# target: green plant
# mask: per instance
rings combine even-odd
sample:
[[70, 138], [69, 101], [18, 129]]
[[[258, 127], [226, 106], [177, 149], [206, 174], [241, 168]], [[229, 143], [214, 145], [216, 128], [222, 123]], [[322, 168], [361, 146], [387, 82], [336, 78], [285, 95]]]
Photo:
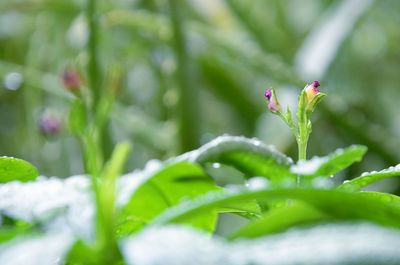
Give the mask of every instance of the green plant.
[[[269, 264], [267, 260], [256, 255], [255, 243], [267, 248], [273, 245], [269, 239], [273, 235], [278, 240], [300, 242], [285, 232], [290, 228], [314, 227], [313, 229], [299, 230], [303, 236], [313, 238], [315, 233], [335, 241], [326, 249], [335, 252], [349, 233], [360, 240], [374, 240], [363, 234], [378, 235], [395, 244], [400, 245], [399, 234], [400, 198], [391, 194], [359, 190], [381, 179], [399, 176], [400, 167], [396, 166], [379, 172], [365, 173], [352, 180], [341, 183], [333, 177], [354, 163], [360, 161], [367, 150], [365, 146], [355, 145], [335, 151], [327, 156], [305, 160], [305, 150], [311, 130], [310, 114], [324, 94], [316, 92], [308, 98], [308, 85], [300, 94], [297, 115], [298, 123], [294, 123], [289, 109], [283, 114], [274, 90], [267, 90], [268, 108], [283, 119], [293, 131], [299, 144], [299, 161], [295, 164], [292, 159], [255, 139], [231, 136], [221, 136], [200, 148], [163, 162], [151, 162], [144, 170], [118, 178], [130, 148], [128, 144], [119, 144], [108, 162], [97, 169], [90, 167], [90, 180], [86, 177], [73, 177], [69, 180], [36, 179], [37, 171], [25, 161], [4, 157], [0, 159], [1, 170], [0, 202], [3, 224], [1, 231], [0, 261], [13, 257], [26, 248], [30, 249], [27, 255], [28, 259], [37, 259], [39, 264], [48, 264], [50, 258], [62, 259], [68, 264], [158, 264], [161, 258], [140, 252], [148, 248], [147, 242], [153, 242], [154, 251], [158, 254], [158, 244], [171, 240], [172, 246], [180, 246], [182, 253], [190, 252], [192, 246], [198, 248], [195, 242], [199, 239], [203, 244], [200, 249], [210, 243], [215, 251], [206, 259], [198, 264], [214, 264], [211, 260], [216, 257], [225, 262], [235, 264], [235, 253], [247, 250], [255, 256], [246, 257], [244, 263]], [[373, 241], [364, 248], [349, 247], [358, 255], [343, 254], [328, 258], [316, 255], [306, 262], [311, 264], [324, 263], [344, 263], [355, 262], [379, 264], [395, 264], [400, 258], [389, 246], [381, 251]], [[204, 238], [202, 234], [181, 228], [189, 226], [213, 235], [218, 219], [221, 213], [232, 213], [246, 220], [245, 224], [234, 229], [227, 235], [224, 250], [213, 240]], [[229, 173], [229, 168], [235, 168], [244, 177], [242, 183], [234, 186], [218, 186], [220, 176]], [[179, 251], [175, 254], [169, 253], [163, 263], [172, 265], [180, 255]], [[305, 241], [308, 252], [318, 251], [321, 247], [310, 241]], [[50, 245], [46, 251], [33, 247], [36, 242]], [[305, 262], [303, 258], [288, 257], [286, 261], [290, 263]], [[320, 228], [320, 224], [334, 224], [330, 229]], [[62, 186], [65, 194], [51, 193]], [[161, 238], [158, 243], [151, 240], [158, 234]], [[89, 215], [83, 218], [84, 209], [89, 210]], [[282, 245], [279, 249], [286, 251], [288, 246]], [[355, 227], [361, 227], [360, 232], [352, 231]], [[13, 182], [13, 180], [30, 181], [25, 183]], [[268, 252], [271, 258], [276, 258], [273, 252]], [[376, 224], [364, 226], [360, 222]], [[249, 239], [242, 243], [237, 239]], [[316, 89], [315, 81], [311, 86]], [[231, 252], [225, 252], [228, 246]], [[210, 165], [215, 165], [211, 172]]]

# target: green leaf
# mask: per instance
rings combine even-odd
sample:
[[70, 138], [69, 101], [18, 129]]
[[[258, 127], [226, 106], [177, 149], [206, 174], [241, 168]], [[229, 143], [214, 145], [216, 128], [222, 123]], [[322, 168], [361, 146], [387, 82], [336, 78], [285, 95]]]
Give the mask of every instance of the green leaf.
[[4, 226], [4, 222], [2, 225], [3, 226], [0, 230], [0, 243], [2, 243], [10, 240], [16, 237], [33, 233], [34, 229], [33, 230], [34, 226], [32, 224], [25, 222], [21, 221], [17, 221], [15, 225], [11, 226]]
[[238, 73], [242, 73], [232, 71], [232, 64], [229, 64], [230, 68], [226, 67], [226, 61], [211, 54], [203, 54], [196, 59], [198, 63], [203, 77], [206, 81], [208, 85], [207, 88], [229, 106], [230, 106], [235, 113], [242, 126], [241, 130], [246, 133], [249, 133], [254, 130], [258, 117], [265, 111], [265, 107], [258, 105], [246, 88], [249, 85], [239, 76], [238, 78]]
[[25, 182], [35, 180], [39, 174], [37, 170], [33, 165], [28, 162], [21, 159], [10, 157], [0, 157], [0, 183], [4, 183], [12, 181], [20, 181]]
[[98, 249], [86, 244], [84, 241], [78, 240], [73, 244], [66, 257], [65, 258], [65, 264], [82, 265], [92, 265], [101, 264], [101, 258], [102, 256]]
[[391, 167], [378, 172], [374, 171], [370, 172], [366, 172], [364, 173], [360, 176], [349, 181], [345, 181], [343, 184], [338, 187], [338, 189], [342, 190], [351, 191], [357, 191], [371, 184], [384, 179], [394, 177], [399, 177], [400, 175], [400, 164], [395, 167]]
[[298, 104], [297, 111], [296, 113], [299, 125], [302, 123], [303, 124], [305, 124], [307, 119], [306, 109], [307, 105], [307, 96], [305, 90], [303, 89], [300, 94]]
[[[168, 208], [181, 202], [186, 199], [192, 198], [210, 191], [218, 189], [213, 180], [205, 174], [203, 170], [197, 165], [182, 161], [169, 164], [144, 181], [139, 188], [135, 191], [130, 200], [123, 208], [120, 217], [120, 222], [117, 228], [118, 235], [122, 236], [136, 231], [140, 229], [158, 215]], [[212, 211], [208, 214], [193, 219], [187, 222], [196, 227], [202, 228], [208, 231], [213, 231], [216, 221], [217, 215], [217, 211]]]
[[329, 155], [325, 157], [315, 157], [310, 160], [306, 161], [301, 161], [296, 165], [292, 167], [292, 172], [303, 175], [316, 177], [319, 176], [329, 176], [333, 175], [342, 170], [348, 167], [355, 162], [359, 162], [367, 151], [367, 147], [360, 145], [353, 145], [349, 147], [344, 149], [339, 149]]
[[189, 203], [179, 205], [168, 210], [153, 221], [153, 225], [162, 225], [173, 222], [178, 223], [184, 222], [189, 218], [193, 218], [199, 214], [212, 211], [223, 204], [254, 199], [267, 202], [279, 199], [289, 199], [298, 200], [308, 204], [325, 214], [329, 214], [339, 220], [364, 220], [395, 227], [400, 227], [400, 205], [397, 199], [393, 200], [393, 195], [389, 196], [383, 193], [375, 193], [371, 195], [367, 193], [352, 193], [334, 190], [296, 189], [287, 189], [277, 190], [259, 189], [261, 190], [251, 191], [245, 190], [237, 192], [227, 191], [228, 192], [211, 193], [196, 199]]
[[204, 165], [208, 163], [219, 163], [232, 166], [244, 173], [246, 177], [261, 176], [269, 178], [270, 180], [279, 182], [282, 181], [288, 177], [293, 177], [293, 175], [290, 171], [290, 165], [292, 164], [292, 160], [273, 148], [264, 144], [258, 140], [235, 136], [220, 136], [197, 150], [186, 154], [185, 154], [177, 159], [184, 159]]
[[303, 224], [328, 219], [328, 215], [325, 214], [319, 210], [312, 206], [304, 203], [297, 202], [296, 204], [290, 205], [286, 207], [278, 208], [268, 212], [258, 219], [251, 222], [229, 237], [232, 239], [243, 237], [249, 238], [258, 237], [264, 235], [283, 231], [295, 225]]
[[[330, 211], [322, 211], [310, 205], [299, 202], [295, 203], [292, 203], [286, 207], [278, 208], [268, 212], [258, 219], [251, 222], [230, 236], [231, 239], [243, 237], [250, 238], [258, 237], [269, 234], [281, 232], [293, 226], [311, 224], [311, 223], [333, 221], [340, 219], [348, 219], [343, 217], [337, 218], [334, 211], [332, 215]], [[374, 192], [363, 192], [361, 196], [391, 203], [400, 206], [400, 197], [390, 194]], [[354, 218], [350, 214], [349, 219]]]
[[312, 113], [315, 109], [316, 107], [322, 99], [322, 98], [326, 96], [326, 94], [319, 92], [318, 93], [311, 101], [311, 102], [308, 103], [307, 110], [308, 113]]

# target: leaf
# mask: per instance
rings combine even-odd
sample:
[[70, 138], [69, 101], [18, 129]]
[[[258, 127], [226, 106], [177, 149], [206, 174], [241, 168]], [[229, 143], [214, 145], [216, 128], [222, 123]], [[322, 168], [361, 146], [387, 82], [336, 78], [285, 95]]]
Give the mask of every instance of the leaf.
[[349, 147], [344, 149], [339, 149], [329, 155], [325, 157], [315, 157], [309, 160], [305, 161], [300, 161], [298, 164], [291, 167], [291, 171], [297, 174], [316, 177], [319, 176], [329, 176], [333, 175], [342, 170], [348, 167], [355, 162], [359, 162], [367, 151], [367, 147], [360, 145], [353, 145]]
[[[323, 211], [305, 203], [298, 202], [283, 208], [279, 208], [265, 214], [262, 217], [251, 222], [229, 237], [233, 239], [241, 237], [251, 238], [273, 233], [281, 232], [293, 226], [307, 224], [324, 221], [333, 221], [338, 220], [338, 217], [335, 211], [331, 212], [329, 208]], [[375, 200], [387, 202], [400, 207], [400, 197], [390, 194], [375, 192], [363, 192], [358, 194], [360, 194], [366, 198], [371, 198]], [[339, 219], [352, 219], [354, 217], [350, 214], [348, 218], [339, 216]]]
[[263, 176], [269, 178], [270, 180], [280, 182], [294, 175], [289, 171], [292, 160], [270, 146], [267, 146], [260, 141], [255, 139], [249, 139], [244, 137], [232, 136], [220, 136], [197, 150], [185, 154], [177, 159], [186, 160], [204, 165], [207, 163], [220, 163], [232, 166], [241, 171], [248, 177], [259, 176]]
[[106, 264], [110, 264], [109, 260], [111, 257], [115, 259], [113, 264], [123, 264], [122, 257], [119, 251], [115, 252], [111, 252], [109, 248], [107, 251], [103, 251], [95, 244], [90, 245], [86, 242], [81, 240], [77, 240], [71, 247], [68, 252], [63, 259], [63, 264], [74, 265], [93, 265]]
[[35, 180], [39, 174], [37, 170], [33, 165], [28, 162], [21, 159], [10, 157], [0, 157], [0, 183], [4, 183], [12, 181], [20, 181], [25, 182]]
[[65, 258], [64, 257], [65, 264], [84, 265], [82, 264], [88, 265], [92, 265], [99, 264], [100, 260], [99, 259], [100, 254], [98, 250], [99, 249], [95, 249], [91, 246], [87, 245], [84, 241], [78, 240], [72, 245], [72, 246], [69, 251]]
[[263, 112], [264, 110], [254, 99], [249, 92], [245, 89], [247, 84], [242, 79], [238, 77], [238, 72], [233, 72], [231, 66], [229, 70], [225, 63], [220, 58], [212, 57], [212, 55], [202, 55], [197, 58], [197, 61], [201, 69], [202, 77], [206, 80], [208, 85], [207, 88], [229, 106], [231, 107], [236, 114], [242, 125], [242, 131], [250, 135], [250, 132], [254, 130], [257, 119]]
[[[210, 177], [206, 175], [200, 167], [194, 164], [184, 161], [169, 164], [143, 182], [141, 186], [135, 191], [130, 200], [123, 208], [120, 218], [120, 222], [117, 228], [117, 233], [121, 236], [134, 232], [140, 229], [158, 215], [168, 208], [179, 203], [183, 200], [195, 197], [198, 195], [203, 194], [218, 188]], [[208, 231], [213, 231], [217, 216], [217, 211], [211, 211], [206, 215], [187, 221], [192, 225], [202, 228]]]
[[351, 191], [357, 191], [371, 184], [384, 179], [394, 177], [399, 177], [400, 175], [400, 164], [397, 166], [382, 170], [378, 172], [374, 171], [370, 172], [366, 172], [364, 173], [360, 176], [349, 181], [346, 181], [341, 185], [336, 189], [342, 190]]
[[33, 230], [34, 226], [33, 225], [22, 221], [18, 221], [20, 222], [16, 222], [16, 224], [12, 226], [4, 226], [4, 221], [2, 224], [2, 228], [0, 228], [0, 243], [3, 243], [17, 237], [18, 236], [22, 236], [22, 235], [26, 236], [28, 234], [32, 234], [34, 229]]
[[200, 197], [195, 200], [177, 206], [170, 209], [155, 219], [152, 224], [155, 225], [162, 225], [173, 222], [178, 223], [185, 222], [188, 218], [192, 218], [198, 214], [209, 212], [226, 203], [256, 199], [259, 201], [269, 201], [279, 199], [290, 199], [302, 201], [314, 207], [318, 210], [333, 216], [337, 219], [346, 220], [365, 220], [389, 226], [400, 227], [398, 220], [400, 219], [400, 206], [397, 201], [389, 200], [387, 195], [383, 193], [376, 193], [372, 196], [365, 193], [352, 193], [334, 190], [298, 189], [285, 189], [277, 190], [259, 189], [261, 190], [251, 191], [245, 190], [237, 192], [227, 191], [228, 192], [211, 193]]
[[325, 214], [314, 207], [304, 203], [297, 202], [293, 205], [289, 205], [288, 207], [278, 208], [268, 212], [258, 219], [251, 222], [229, 237], [232, 239], [245, 237], [248, 238], [258, 237], [264, 235], [283, 231], [293, 226], [306, 223], [319, 221], [328, 219], [328, 215]]

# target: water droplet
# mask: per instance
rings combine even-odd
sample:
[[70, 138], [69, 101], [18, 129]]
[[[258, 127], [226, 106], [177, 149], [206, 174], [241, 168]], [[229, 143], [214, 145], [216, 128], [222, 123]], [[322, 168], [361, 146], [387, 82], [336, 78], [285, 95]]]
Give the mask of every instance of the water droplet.
[[312, 183], [315, 188], [328, 189], [332, 187], [333, 187], [333, 183], [330, 179], [323, 177], [318, 177], [313, 180], [313, 183]]
[[266, 178], [258, 176], [249, 179], [246, 186], [247, 186], [249, 190], [255, 190], [267, 188], [269, 184], [269, 182]]
[[255, 140], [254, 143], [255, 146], [260, 146], [261, 144], [261, 142], [257, 140]]
[[221, 167], [221, 164], [219, 163], [213, 163], [212, 166], [213, 168], [217, 169]]
[[19, 89], [23, 82], [23, 78], [21, 74], [17, 72], [11, 72], [6, 75], [4, 79], [4, 85], [6, 89], [14, 91]]

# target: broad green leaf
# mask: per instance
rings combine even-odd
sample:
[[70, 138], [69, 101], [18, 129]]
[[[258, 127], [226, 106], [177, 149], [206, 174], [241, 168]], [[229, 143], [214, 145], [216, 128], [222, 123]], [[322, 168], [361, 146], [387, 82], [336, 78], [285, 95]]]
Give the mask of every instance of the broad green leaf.
[[304, 224], [306, 223], [319, 221], [327, 219], [329, 216], [312, 206], [304, 203], [297, 202], [296, 204], [290, 205], [286, 207], [278, 208], [266, 213], [261, 217], [251, 222], [229, 237], [233, 239], [236, 238], [244, 237], [249, 238], [258, 237], [264, 235], [283, 231], [295, 225]]
[[[232, 238], [237, 238], [244, 237], [251, 238], [273, 233], [281, 232], [293, 226], [327, 221], [334, 221], [339, 219], [346, 220], [355, 218], [351, 213], [347, 216], [337, 216], [336, 211], [331, 212], [329, 208], [321, 210], [311, 205], [299, 202], [296, 203], [292, 204], [287, 207], [279, 208], [266, 213], [262, 217], [251, 222], [229, 237]], [[374, 192], [363, 192], [359, 193], [366, 198], [371, 198], [380, 201], [388, 202], [394, 205], [400, 206], [400, 197], [390, 194]]]
[[293, 165], [291, 169], [293, 173], [304, 175], [317, 177], [318, 176], [331, 176], [353, 164], [353, 163], [361, 161], [362, 158], [368, 149], [364, 146], [358, 145], [353, 145], [349, 147], [344, 149], [339, 149], [325, 157], [315, 157], [309, 160], [305, 161], [300, 161], [297, 165]]
[[383, 193], [376, 193], [372, 196], [367, 193], [352, 193], [334, 190], [298, 189], [287, 189], [275, 190], [262, 189], [254, 191], [245, 190], [238, 192], [227, 192], [211, 193], [196, 199], [190, 203], [186, 203], [170, 209], [153, 221], [153, 225], [162, 225], [167, 223], [176, 222], [180, 223], [201, 213], [209, 212], [226, 203], [256, 199], [265, 202], [278, 199], [290, 199], [302, 201], [314, 207], [321, 212], [330, 214], [337, 219], [350, 220], [364, 220], [395, 227], [400, 227], [400, 205], [394, 199], [389, 200], [387, 195]]
[[370, 198], [378, 200], [383, 202], [392, 204], [393, 205], [400, 206], [400, 197], [396, 195], [386, 193], [370, 191], [363, 191], [358, 193], [367, 198]]
[[270, 147], [255, 139], [249, 139], [244, 137], [230, 136], [220, 136], [197, 150], [183, 155], [179, 159], [185, 159], [189, 161], [195, 162], [203, 165], [207, 163], [220, 163], [232, 166], [241, 171], [248, 177], [259, 176], [263, 176], [275, 181], [282, 181], [288, 177], [293, 177], [293, 175], [290, 171], [290, 165], [292, 164], [292, 160], [281, 153]]
[[38, 175], [38, 171], [33, 165], [28, 162], [21, 159], [10, 157], [0, 157], [0, 183], [5, 183], [11, 181], [21, 181], [23, 182], [35, 180]]
[[[213, 180], [197, 165], [184, 161], [169, 164], [143, 182], [139, 188], [135, 191], [130, 200], [122, 210], [120, 218], [120, 222], [117, 228], [117, 233], [121, 236], [134, 232], [140, 229], [158, 215], [170, 207], [210, 191], [220, 190], [221, 188], [216, 186]], [[218, 209], [215, 209], [202, 216], [198, 216], [187, 221], [190, 225], [210, 231], [213, 231], [216, 221]], [[256, 202], [246, 201], [238, 203], [235, 202], [221, 205], [221, 211], [240, 212], [248, 212], [259, 213], [259, 209]]]
[[371, 184], [384, 179], [394, 177], [399, 177], [400, 175], [400, 164], [397, 166], [382, 170], [378, 172], [374, 171], [370, 172], [366, 172], [364, 173], [360, 176], [349, 181], [345, 181], [343, 184], [338, 187], [338, 189], [342, 190], [351, 191], [357, 191]]

